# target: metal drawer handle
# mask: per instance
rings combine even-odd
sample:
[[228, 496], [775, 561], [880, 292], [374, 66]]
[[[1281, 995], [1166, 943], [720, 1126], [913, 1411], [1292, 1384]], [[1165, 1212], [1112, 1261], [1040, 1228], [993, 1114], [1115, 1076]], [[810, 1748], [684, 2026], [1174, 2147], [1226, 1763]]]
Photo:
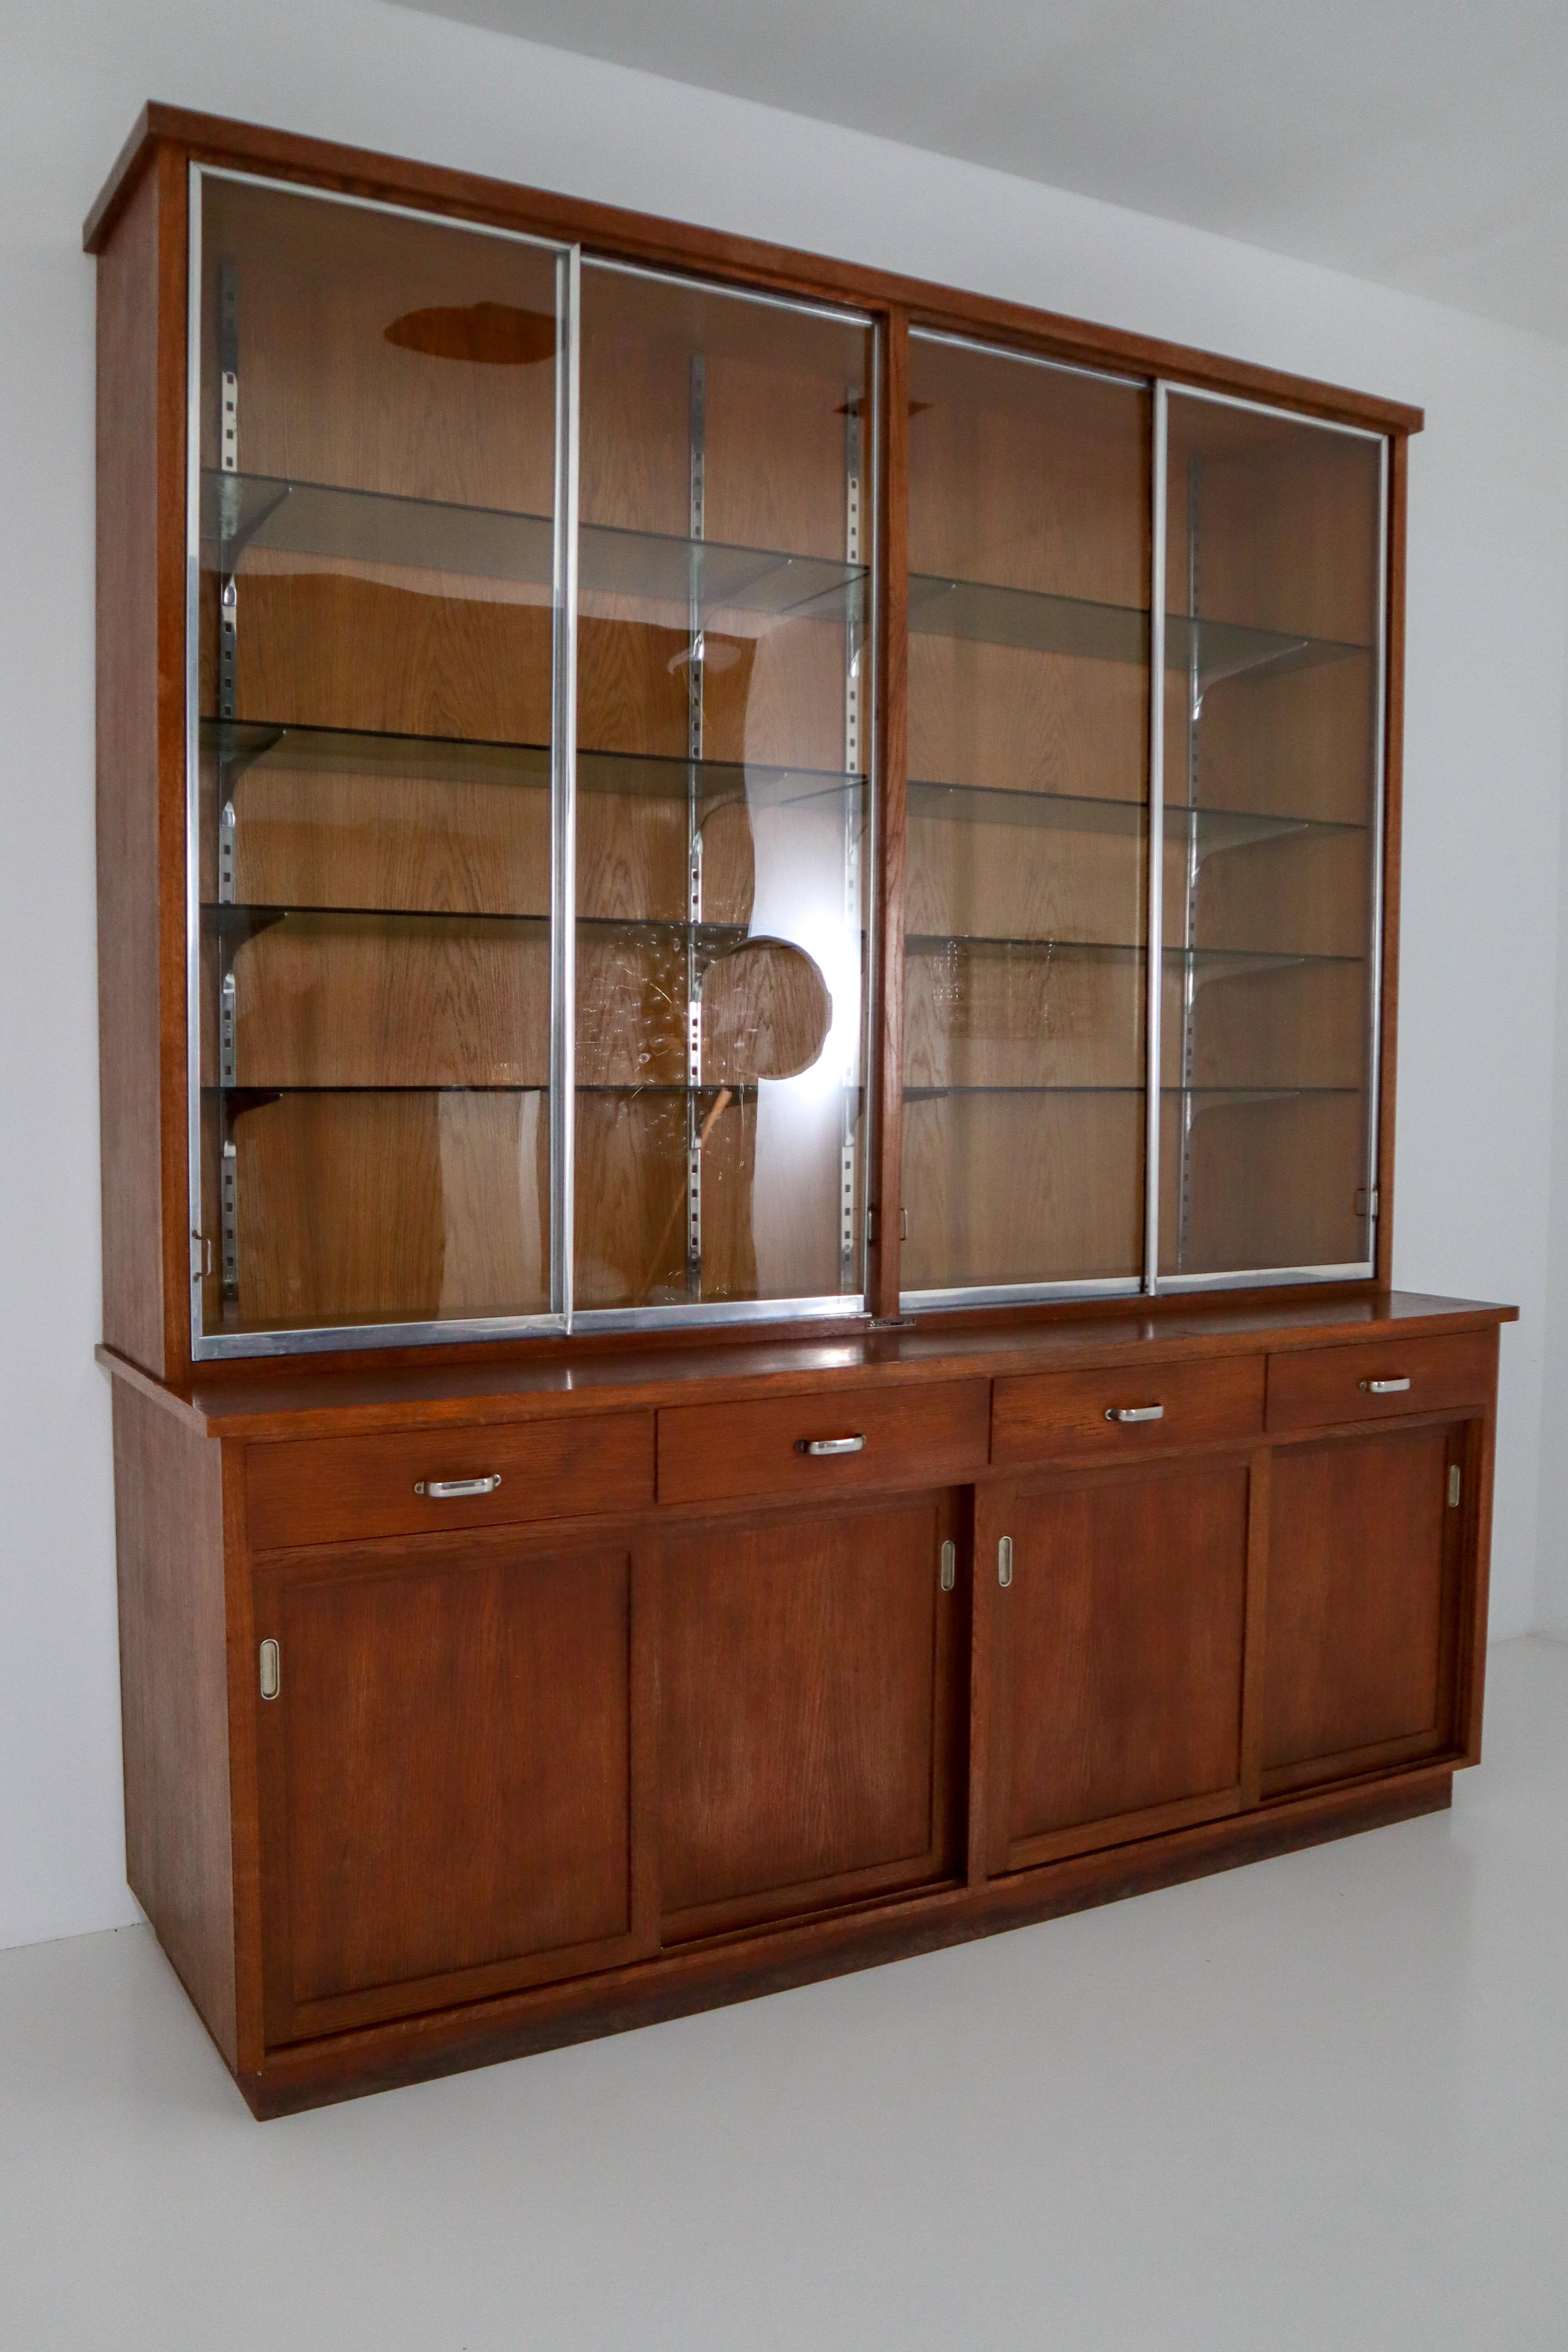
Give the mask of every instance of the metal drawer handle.
[[866, 1439], [863, 1433], [840, 1437], [811, 1440], [803, 1439], [795, 1441], [795, 1451], [813, 1457], [829, 1457], [857, 1454], [864, 1449]]
[[1362, 1391], [1372, 1395], [1379, 1396], [1405, 1392], [1410, 1390], [1412, 1383], [1409, 1376], [1379, 1380], [1362, 1380], [1359, 1384]]
[[1105, 1417], [1108, 1421], [1119, 1423], [1140, 1423], [1156, 1422], [1163, 1418], [1163, 1404], [1156, 1404], [1136, 1407], [1107, 1408]]
[[502, 1481], [499, 1473], [486, 1476], [462, 1479], [421, 1481], [416, 1482], [414, 1491], [431, 1499], [440, 1500], [466, 1498], [487, 1495], [498, 1490]]

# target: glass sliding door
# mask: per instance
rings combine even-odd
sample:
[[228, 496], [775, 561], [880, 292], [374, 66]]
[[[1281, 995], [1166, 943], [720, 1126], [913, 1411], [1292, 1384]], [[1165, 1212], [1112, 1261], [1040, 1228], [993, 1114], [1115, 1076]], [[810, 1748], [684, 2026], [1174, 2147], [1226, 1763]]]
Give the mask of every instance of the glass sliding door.
[[902, 1288], [907, 1305], [1140, 1285], [1144, 1258], [1151, 540], [1151, 394], [1145, 386], [918, 332], [910, 348], [908, 874], [905, 937]]
[[1379, 437], [1172, 389], [1166, 400], [1166, 572], [1159, 1244], [1160, 1286], [1247, 1275], [1371, 1272], [1374, 1254], [1375, 1036], [1378, 962], [1385, 445]]
[[868, 629], [873, 332], [866, 321], [605, 264], [583, 265], [575, 825], [576, 986], [573, 1291], [574, 1318], [744, 1317], [783, 1302], [847, 1312], [862, 1303], [869, 732]]
[[192, 365], [192, 968], [194, 1294], [197, 1353], [285, 1344], [522, 1323], [551, 1314], [552, 746], [559, 356], [565, 257], [537, 244], [201, 172], [194, 175]]

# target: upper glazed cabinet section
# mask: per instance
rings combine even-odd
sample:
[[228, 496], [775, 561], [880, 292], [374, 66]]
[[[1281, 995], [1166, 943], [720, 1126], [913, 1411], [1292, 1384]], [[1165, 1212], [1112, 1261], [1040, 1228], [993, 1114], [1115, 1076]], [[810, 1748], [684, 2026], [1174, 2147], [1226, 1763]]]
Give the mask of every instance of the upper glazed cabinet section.
[[595, 264], [542, 244], [198, 171], [193, 174], [191, 747], [192, 1139], [197, 1354], [467, 1336], [595, 1322], [857, 1310], [863, 1297], [867, 780], [871, 332], [867, 322]]
[[[879, 1310], [1373, 1274], [1375, 1198], [1387, 444], [1377, 434], [918, 330], [909, 340], [907, 428], [885, 435], [875, 386], [904, 381], [901, 322], [637, 268], [544, 240], [192, 166], [188, 478], [188, 1005], [194, 1336], [196, 1355], [865, 1311], [870, 1206], [901, 1267], [878, 1269]], [[872, 667], [880, 597], [908, 639], [884, 686]], [[873, 936], [892, 1002], [871, 1023]]]
[[908, 856], [904, 912], [903, 1302], [906, 1308], [1094, 1293], [1373, 1275], [1383, 695], [1384, 442], [1233, 401], [1101, 376], [917, 333], [910, 358]]

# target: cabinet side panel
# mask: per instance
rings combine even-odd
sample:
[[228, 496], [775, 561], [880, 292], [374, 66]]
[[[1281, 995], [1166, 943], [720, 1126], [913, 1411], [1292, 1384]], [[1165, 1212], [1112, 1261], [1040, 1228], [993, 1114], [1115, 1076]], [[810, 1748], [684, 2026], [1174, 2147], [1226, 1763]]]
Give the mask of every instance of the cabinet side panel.
[[221, 1449], [123, 1381], [114, 1381], [113, 1421], [128, 1879], [182, 1980], [231, 2066], [237, 2063], [235, 1942], [231, 1841]]
[[164, 1370], [160, 1098], [157, 553], [158, 540], [157, 396], [158, 174], [143, 179], [98, 264], [97, 450], [97, 839], [104, 1338], [109, 1345], [156, 1372]]

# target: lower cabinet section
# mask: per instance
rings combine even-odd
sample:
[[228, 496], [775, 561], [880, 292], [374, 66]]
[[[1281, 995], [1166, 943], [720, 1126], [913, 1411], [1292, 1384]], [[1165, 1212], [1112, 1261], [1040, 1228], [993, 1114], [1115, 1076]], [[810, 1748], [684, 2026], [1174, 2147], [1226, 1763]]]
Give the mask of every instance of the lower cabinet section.
[[1404, 1428], [1278, 1450], [1272, 1467], [1262, 1728], [1263, 1790], [1267, 1794], [1407, 1761], [1456, 1744], [1455, 1648], [1469, 1459], [1477, 1451], [1470, 1426]]
[[[942, 1877], [954, 1869], [955, 1666], [959, 1659], [955, 1504], [946, 1496], [809, 1515], [679, 1528], [659, 1543], [658, 1756], [660, 1886], [667, 1939], [677, 1940]], [[943, 1591], [942, 1544], [952, 1544], [952, 1590]]]
[[503, 1987], [615, 1966], [634, 1951], [631, 1863], [633, 1760], [632, 1553], [626, 1544], [493, 1547], [367, 1549], [263, 1571], [258, 1578], [257, 1636], [279, 1642], [278, 1696], [258, 1702], [268, 2040], [286, 2041], [482, 1996]]
[[[552, 1411], [547, 1444], [529, 1420], [460, 1415], [397, 1432], [322, 1428], [216, 1443], [144, 1391], [115, 1383], [128, 1841], [132, 1882], [258, 2113], [584, 2036], [1045, 1916], [1447, 1803], [1453, 1769], [1479, 1755], [1495, 1360], [1429, 1347], [1322, 1343], [1342, 1363], [1288, 1366], [1260, 1334], [1223, 1360], [1184, 1350], [1128, 1365], [1126, 1339], [1108, 1342], [1108, 1366], [982, 1377], [956, 1346], [904, 1419], [898, 1383], [794, 1380], [764, 1418], [694, 1420], [674, 1373], [613, 1410]], [[538, 1504], [533, 1518], [391, 1528], [447, 1482], [488, 1508]], [[722, 1447], [739, 1433], [770, 1451], [772, 1486], [732, 1500]], [[325, 1491], [366, 1531], [298, 1544]], [[1264, 1359], [1275, 1412], [1341, 1412], [1312, 1428], [1261, 1426]], [[681, 1495], [668, 1500], [666, 1424], [678, 1412]], [[1384, 1416], [1425, 1378], [1440, 1402]], [[811, 1475], [798, 1494], [784, 1486], [785, 1452]]]
[[1250, 1466], [1227, 1460], [1098, 1473], [989, 1491], [980, 1507], [976, 1572], [990, 1577], [990, 1735], [985, 1810], [989, 1870], [1005, 1873], [1233, 1811], [1243, 1801], [1244, 1666], [1247, 1644]]

